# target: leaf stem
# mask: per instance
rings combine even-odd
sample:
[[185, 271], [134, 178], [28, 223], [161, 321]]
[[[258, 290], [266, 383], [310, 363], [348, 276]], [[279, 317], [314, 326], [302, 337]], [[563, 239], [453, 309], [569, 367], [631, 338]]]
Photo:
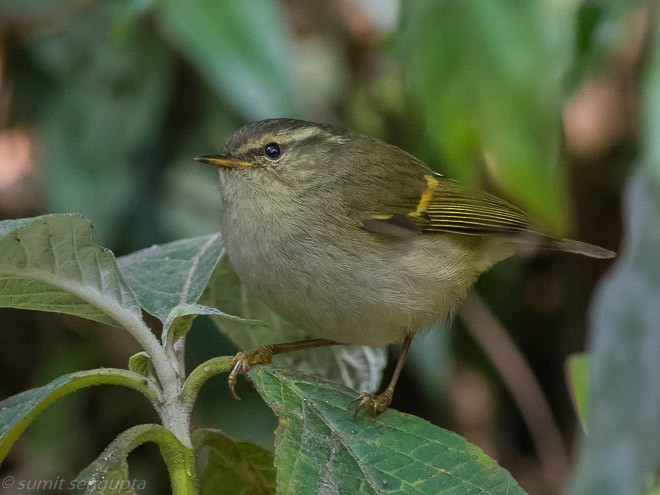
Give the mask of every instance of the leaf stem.
[[191, 412], [200, 389], [208, 379], [218, 374], [228, 372], [231, 366], [231, 356], [222, 356], [213, 358], [201, 364], [190, 373], [183, 386], [180, 396], [180, 400], [184, 404], [189, 416]]
[[160, 425], [154, 424], [144, 424], [135, 426], [121, 433], [106, 449], [100, 458], [104, 459], [109, 458], [119, 452], [127, 456], [130, 452], [146, 442], [152, 441], [158, 446], [169, 473], [173, 495], [197, 495], [195, 458], [194, 451], [180, 442], [172, 432]]
[[170, 395], [175, 395], [178, 391], [178, 378], [172, 363], [170, 363], [164, 350], [153, 333], [141, 319], [132, 318], [123, 319], [119, 315], [108, 312], [108, 314], [114, 318], [120, 324], [135, 338], [152, 360], [153, 365], [166, 397]]
[[169, 472], [173, 495], [194, 495], [197, 493], [196, 480], [196, 463], [194, 451], [193, 449], [182, 444], [172, 432], [167, 429], [160, 427], [156, 427], [153, 432], [158, 434], [153, 439], [158, 445]]
[[151, 360], [162, 389], [162, 401], [158, 410], [164, 426], [176, 436], [182, 444], [190, 448], [192, 444], [190, 433], [190, 417], [186, 412], [187, 408], [180, 403], [179, 396], [182, 386], [181, 380], [175, 370], [175, 363], [170, 362], [165, 351], [158, 341], [153, 333], [141, 318], [136, 317], [132, 314], [110, 305], [106, 305], [101, 301], [95, 301], [98, 307], [104, 311], [129, 332], [138, 342], [149, 356]]

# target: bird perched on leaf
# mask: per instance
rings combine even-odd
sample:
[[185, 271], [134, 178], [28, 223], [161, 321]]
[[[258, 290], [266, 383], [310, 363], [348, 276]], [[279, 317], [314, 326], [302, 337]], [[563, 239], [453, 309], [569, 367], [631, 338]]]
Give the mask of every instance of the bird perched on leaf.
[[430, 169], [425, 163], [399, 148], [369, 136], [316, 123], [287, 119], [270, 119], [249, 124], [232, 134], [220, 154], [198, 156], [196, 160], [220, 167], [221, 197], [220, 228], [230, 260], [241, 281], [275, 312], [310, 334], [311, 340], [278, 344], [235, 355], [229, 381], [232, 392], [238, 374], [257, 364], [266, 363], [277, 353], [327, 345], [354, 344], [377, 346], [404, 341], [392, 380], [381, 394], [360, 394], [358, 407], [376, 414], [388, 408], [413, 335], [452, 315], [477, 277], [499, 261], [532, 246], [602, 258], [615, 256], [611, 251], [586, 243], [546, 236], [522, 210], [491, 194], [470, 190]]

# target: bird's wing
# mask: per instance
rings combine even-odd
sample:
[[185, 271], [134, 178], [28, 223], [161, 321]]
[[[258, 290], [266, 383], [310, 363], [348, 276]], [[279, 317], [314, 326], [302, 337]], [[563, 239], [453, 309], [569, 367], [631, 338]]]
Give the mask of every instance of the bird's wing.
[[488, 193], [466, 189], [455, 182], [436, 174], [431, 173], [424, 175], [426, 185], [419, 194], [402, 198], [398, 205], [384, 205], [381, 211], [375, 212], [363, 220], [363, 227], [368, 230], [400, 237], [407, 237], [417, 234], [428, 234], [445, 232], [461, 234], [500, 235], [518, 235], [526, 233], [539, 234], [539, 229], [523, 211], [503, 200]]

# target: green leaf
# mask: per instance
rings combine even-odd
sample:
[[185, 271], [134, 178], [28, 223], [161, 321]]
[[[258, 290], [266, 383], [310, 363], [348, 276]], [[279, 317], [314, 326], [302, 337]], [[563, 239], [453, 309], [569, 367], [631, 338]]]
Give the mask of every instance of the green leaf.
[[208, 461], [200, 477], [200, 494], [205, 495], [262, 495], [275, 493], [275, 471], [272, 452], [252, 443], [232, 440], [217, 430], [197, 430], [192, 437], [198, 452], [204, 447], [209, 447]]
[[589, 346], [592, 362], [588, 423], [589, 433], [582, 446], [577, 470], [570, 493], [584, 495], [611, 493], [644, 493], [646, 480], [656, 472], [660, 463], [660, 369], [657, 362], [660, 352], [660, 267], [657, 256], [660, 251], [660, 183], [646, 170], [634, 176], [625, 196], [627, 233], [621, 257], [614, 270], [598, 289], [592, 310], [592, 341]]
[[568, 357], [566, 364], [566, 372], [569, 390], [581, 424], [584, 431], [587, 431], [587, 420], [589, 411], [588, 407], [589, 403], [589, 377], [591, 365], [591, 357], [586, 353], [576, 353]]
[[47, 385], [20, 393], [0, 402], [0, 462], [4, 459], [11, 447], [20, 435], [36, 417], [40, 413], [55, 401], [64, 396], [79, 389], [95, 385], [110, 384], [122, 385], [140, 391], [155, 404], [159, 401], [154, 389], [148, 387], [143, 377], [135, 373], [119, 369], [104, 368], [93, 370], [73, 373], [59, 377]]
[[154, 368], [152, 360], [146, 352], [142, 351], [133, 355], [129, 358], [128, 365], [129, 371], [136, 373], [141, 376], [144, 377], [149, 384], [154, 390], [158, 390], [160, 386], [155, 368]]
[[161, 2], [158, 7], [159, 21], [167, 36], [183, 54], [201, 73], [215, 91], [246, 117], [253, 120], [284, 115], [293, 116], [300, 112], [297, 103], [295, 56], [285, 26], [284, 7], [277, 2], [266, 0], [243, 0], [239, 2], [218, 2], [214, 0], [185, 0]]
[[0, 307], [10, 307], [66, 313], [110, 324], [118, 324], [109, 314], [118, 315], [141, 321], [141, 311], [137, 298], [123, 280], [117, 268], [113, 254], [100, 246], [94, 229], [89, 221], [78, 215], [48, 215], [29, 219], [0, 221]]
[[230, 322], [244, 326], [261, 326], [261, 323], [255, 320], [246, 320], [235, 316], [229, 315], [217, 309], [197, 304], [189, 305], [186, 304], [175, 307], [172, 311], [165, 324], [162, 338], [163, 344], [166, 348], [172, 346], [174, 342], [184, 337], [189, 330], [194, 319], [200, 315], [208, 315], [218, 319], [218, 321]]
[[441, 2], [428, 0], [403, 3], [405, 26], [403, 33], [405, 64], [431, 138], [445, 155], [441, 167], [452, 177], [474, 185], [479, 175], [478, 166], [486, 159], [489, 171], [506, 192], [528, 209], [532, 216], [556, 232], [565, 228], [566, 216], [565, 178], [560, 157], [562, 112], [565, 95], [565, 79], [574, 57], [574, 30], [575, 14], [580, 2], [576, 0], [563, 1], [561, 5], [539, 0], [500, 0], [488, 2]]
[[[228, 258], [224, 258], [217, 267], [201, 300], [207, 306], [219, 308], [224, 312], [240, 318], [230, 319], [225, 316], [210, 316], [221, 331], [228, 336], [237, 347], [242, 350], [254, 349], [267, 344], [303, 340], [309, 337], [305, 332], [292, 326], [249, 293], [231, 267]], [[386, 361], [385, 348], [362, 346], [334, 346], [276, 356], [273, 361], [280, 365], [318, 374], [342, 383], [350, 387], [365, 391], [375, 391], [379, 387]]]
[[260, 394], [279, 417], [279, 424], [276, 434], [276, 448], [275, 459], [278, 493], [303, 494], [320, 492], [362, 494], [391, 493], [420, 494], [464, 494], [469, 493], [514, 495], [524, 493], [508, 472], [477, 448], [455, 433], [444, 430], [416, 417], [390, 410], [373, 419], [354, 415], [348, 403], [356, 396], [354, 391], [306, 374], [263, 366], [252, 369], [249, 373]]
[[179, 305], [196, 303], [202, 294], [216, 265], [225, 252], [219, 234], [181, 240], [166, 244], [153, 246], [118, 259], [118, 265], [126, 281], [135, 292], [143, 308], [165, 323], [172, 310]]
[[[163, 346], [167, 355], [172, 363], [179, 363], [178, 371], [182, 378], [185, 374], [184, 366], [185, 344], [185, 336], [190, 329], [195, 318], [200, 315], [212, 315], [220, 321], [239, 322], [244, 325], [249, 325], [250, 322], [234, 316], [226, 314], [219, 310], [201, 305], [197, 304], [184, 304], [175, 307], [170, 313], [164, 326], [162, 337]], [[251, 322], [255, 325], [259, 322]]]
[[152, 363], [150, 358], [146, 352], [142, 351], [133, 355], [129, 359], [128, 366], [129, 370], [142, 376], [146, 378], [155, 376], [155, 371]]
[[119, 435], [101, 454], [97, 459], [80, 473], [74, 482], [79, 489], [85, 489], [85, 495], [113, 495], [118, 493], [130, 495], [136, 495], [143, 492], [146, 487], [146, 480], [130, 479], [127, 458], [131, 451], [146, 442], [152, 441], [157, 444], [168, 466], [173, 489], [173, 493], [193, 495], [197, 493], [195, 489], [194, 464], [194, 456], [191, 450], [183, 446], [170, 432], [160, 425], [152, 424], [146, 424], [133, 427]]

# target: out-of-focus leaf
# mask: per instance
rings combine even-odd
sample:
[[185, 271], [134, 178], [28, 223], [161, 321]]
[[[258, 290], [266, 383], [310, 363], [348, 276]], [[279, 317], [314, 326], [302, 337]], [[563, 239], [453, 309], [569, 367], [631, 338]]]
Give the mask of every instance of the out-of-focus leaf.
[[161, 2], [158, 9], [161, 26], [176, 46], [198, 69], [212, 87], [247, 118], [252, 119], [280, 116], [296, 116], [299, 112], [297, 97], [294, 57], [291, 44], [286, 33], [283, 6], [278, 3], [267, 0], [243, 0], [239, 2], [219, 2], [215, 0], [184, 0]]
[[276, 437], [276, 449], [275, 460], [278, 492], [290, 494], [329, 493], [371, 494], [384, 493], [429, 494], [520, 494], [524, 493], [509, 473], [475, 446], [456, 434], [437, 427], [419, 418], [390, 409], [374, 419], [354, 415], [349, 405], [355, 395], [354, 391], [302, 373], [259, 366], [249, 372], [260, 394], [280, 419]]
[[566, 366], [566, 374], [569, 390], [577, 412], [582, 427], [586, 432], [587, 428], [587, 421], [589, 409], [589, 378], [591, 366], [591, 357], [586, 353], [577, 353], [572, 355], [567, 359]]
[[95, 385], [108, 384], [114, 384], [123, 385], [139, 391], [149, 397], [152, 401], [156, 401], [155, 392], [146, 386], [142, 377], [126, 370], [104, 368], [100, 369], [73, 373], [59, 377], [47, 385], [20, 393], [0, 402], [0, 463], [5, 457], [11, 447], [23, 431], [33, 422], [37, 415], [55, 401], [64, 396], [79, 389]]
[[[640, 106], [642, 113], [642, 141], [645, 152], [645, 167], [653, 178], [655, 184], [660, 184], [660, 142], [658, 138], [660, 131], [660, 80], [660, 20], [656, 8], [655, 30], [653, 38], [653, 43], [649, 50], [650, 58], [642, 89], [642, 102]], [[659, 205], [656, 195], [655, 207]]]
[[200, 124], [194, 130], [199, 133], [197, 144], [185, 148], [184, 155], [175, 160], [175, 164], [169, 167], [163, 178], [161, 212], [160, 218], [165, 232], [173, 238], [192, 237], [203, 235], [218, 229], [218, 217], [220, 209], [220, 197], [218, 187], [218, 175], [216, 170], [208, 169], [200, 164], [191, 165], [192, 157], [201, 153], [212, 153], [220, 149], [223, 141], [231, 132], [233, 128], [223, 133], [218, 131], [216, 126], [212, 138], [202, 139], [204, 132], [204, 125]]
[[[38, 421], [30, 426], [27, 432], [27, 444], [36, 449], [38, 456], [44, 456], [49, 459], [56, 460], [72, 459], [76, 455], [80, 453], [80, 446], [88, 440], [88, 431], [83, 427], [79, 427], [88, 416], [87, 409], [89, 397], [84, 394], [68, 394], [65, 400], [59, 400], [49, 406], [47, 416], [44, 421]], [[81, 339], [73, 343], [51, 349], [47, 360], [36, 363], [34, 359], [30, 359], [30, 365], [36, 367], [30, 378], [32, 384], [49, 383], [54, 377], [58, 377], [68, 373], [93, 367], [97, 357], [94, 339]], [[5, 352], [0, 351], [0, 359], [4, 362], [7, 356]], [[62, 431], [66, 432], [67, 442], [62, 441]]]
[[131, 28], [133, 24], [139, 21], [143, 16], [152, 11], [161, 0], [130, 0], [125, 3], [125, 8], [120, 12], [118, 21], [120, 26], [127, 28]]
[[602, 69], [616, 44], [624, 38], [629, 29], [629, 15], [644, 3], [640, 0], [623, 0], [612, 2], [603, 2], [599, 0], [587, 0], [582, 2], [578, 10], [576, 19], [577, 41], [577, 57], [575, 66], [578, 76], [590, 75]]
[[225, 252], [219, 233], [206, 236], [182, 240], [162, 245], [156, 245], [120, 258], [116, 260], [125, 280], [137, 295], [143, 308], [158, 318], [164, 323], [174, 308], [179, 305], [196, 303], [202, 294], [216, 265]]
[[0, 307], [10, 307], [66, 313], [105, 323], [116, 324], [110, 313], [141, 321], [141, 310], [137, 298], [121, 277], [113, 255], [110, 251], [100, 246], [94, 229], [88, 220], [78, 215], [47, 215], [33, 218], [0, 222]]
[[660, 251], [660, 146], [656, 140], [660, 130], [660, 100], [657, 89], [660, 84], [660, 32], [656, 23], [654, 41], [642, 95], [643, 120], [642, 145], [645, 155], [637, 174], [629, 183], [625, 197], [625, 215], [627, 230], [621, 259], [607, 281], [600, 287], [592, 310], [593, 334], [590, 350], [592, 363], [588, 421], [589, 433], [581, 448], [578, 465], [570, 493], [585, 495], [608, 493], [646, 493], [649, 489], [648, 480], [657, 475], [660, 459], [660, 370], [656, 359], [660, 352], [660, 265], [657, 258]]
[[217, 430], [199, 430], [194, 433], [193, 440], [197, 448], [209, 447], [209, 454], [207, 464], [200, 476], [200, 494], [205, 495], [263, 495], [275, 493], [275, 471], [272, 452], [252, 443], [232, 440]]
[[14, 21], [23, 22], [27, 19], [33, 21], [36, 19], [46, 19], [56, 17], [66, 16], [72, 13], [76, 7], [76, 0], [61, 0], [57, 2], [53, 2], [41, 0], [3, 0], [0, 4], [0, 29], [5, 25]]
[[446, 159], [441, 166], [450, 176], [475, 185], [479, 164], [485, 159], [489, 170], [502, 187], [538, 220], [557, 233], [565, 227], [566, 200], [564, 192], [564, 176], [560, 155], [561, 121], [566, 75], [571, 66], [574, 50], [574, 17], [579, 1], [572, 0], [559, 4], [537, 0], [499, 0], [492, 2], [441, 2], [427, 0], [402, 4], [408, 21], [404, 35], [405, 54], [412, 54], [408, 64], [410, 77], [432, 140], [438, 144]]
[[577, 48], [578, 54], [587, 54], [593, 51], [593, 45], [596, 33], [603, 19], [605, 7], [605, 3], [596, 1], [584, 1], [580, 6], [577, 12]]
[[425, 399], [436, 406], [440, 405], [447, 395], [453, 362], [452, 358], [450, 333], [447, 328], [435, 324], [430, 331], [417, 333], [409, 352], [406, 362], [406, 369], [413, 374], [423, 393]]
[[660, 248], [660, 184], [647, 170], [633, 178], [626, 195], [626, 216], [628, 231], [621, 258], [614, 271], [599, 289], [592, 310], [593, 334], [590, 350], [593, 360], [588, 421], [589, 433], [582, 446], [579, 462], [571, 493], [583, 495], [599, 495], [605, 493], [644, 494], [646, 480], [656, 472], [660, 463], [660, 368], [657, 360], [660, 353], [660, 266], [657, 259]]
[[[296, 341], [310, 338], [305, 332], [294, 327], [280, 317], [249, 293], [231, 267], [227, 257], [220, 262], [200, 302], [208, 306], [218, 308], [225, 313], [238, 316], [242, 319], [229, 319], [224, 317], [210, 316], [221, 331], [226, 334], [239, 349], [245, 350], [257, 348], [267, 344]], [[282, 365], [317, 374], [339, 381], [352, 388], [367, 391], [374, 391], [378, 388], [386, 362], [385, 348], [362, 346], [333, 346], [329, 347], [284, 354], [274, 358], [276, 362]]]
[[44, 111], [40, 124], [44, 139], [41, 157], [45, 170], [48, 198], [52, 211], [79, 212], [93, 220], [105, 242], [109, 242], [134, 210], [133, 200], [140, 192], [146, 152], [151, 150], [158, 138], [170, 94], [173, 64], [172, 58], [163, 45], [141, 25], [119, 34], [112, 29], [123, 2], [97, 2], [87, 8], [80, 8], [60, 29], [38, 39], [29, 46], [35, 62], [53, 78], [55, 88]]

